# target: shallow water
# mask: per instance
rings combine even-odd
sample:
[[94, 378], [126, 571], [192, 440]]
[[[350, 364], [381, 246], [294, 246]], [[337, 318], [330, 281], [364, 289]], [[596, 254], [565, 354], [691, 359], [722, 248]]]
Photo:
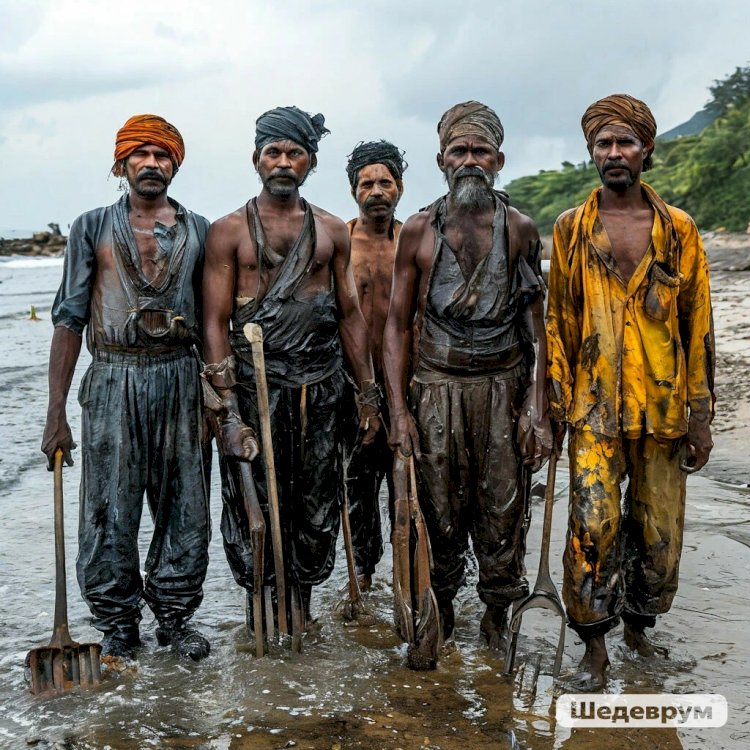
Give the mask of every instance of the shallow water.
[[[556, 725], [549, 677], [559, 621], [546, 613], [529, 613], [524, 620], [515, 680], [501, 676], [502, 664], [478, 639], [480, 609], [472, 583], [460, 592], [457, 608], [457, 651], [444, 657], [436, 671], [415, 673], [403, 667], [404, 649], [391, 630], [389, 547], [368, 601], [381, 620], [373, 627], [346, 627], [333, 612], [347, 578], [340, 549], [333, 578], [312, 595], [318, 626], [305, 640], [301, 656], [279, 645], [270, 656], [256, 660], [244, 627], [244, 598], [226, 566], [219, 531], [220, 498], [215, 478], [211, 497], [214, 530], [205, 599], [194, 621], [213, 643], [212, 655], [200, 664], [181, 661], [156, 645], [151, 614], [146, 609], [142, 630], [145, 646], [133, 674], [108, 679], [99, 690], [43, 701], [31, 697], [24, 679], [23, 661], [28, 650], [49, 640], [54, 605], [52, 507], [52, 482], [39, 449], [46, 408], [46, 362], [51, 334], [49, 310], [61, 272], [60, 262], [0, 260], [0, 330], [4, 347], [0, 370], [0, 407], [3, 418], [0, 484], [0, 748], [207, 748], [218, 750], [245, 748], [594, 748], [598, 747], [727, 748], [750, 746], [750, 688], [747, 684], [750, 550], [749, 491], [697, 477], [691, 478], [681, 585], [672, 612], [657, 625], [656, 640], [671, 648], [670, 659], [651, 662], [627, 654], [619, 629], [611, 636], [612, 692], [721, 692], [730, 701], [730, 722], [721, 730], [601, 730], [573, 733]], [[78, 464], [65, 472], [66, 520], [70, 630], [78, 641], [98, 640], [78, 592], [73, 569], [76, 547]], [[567, 478], [562, 464], [558, 477], [551, 564], [553, 580], [560, 581]], [[541, 522], [541, 500], [535, 499], [528, 563], [533, 583]], [[79, 435], [80, 414], [74, 395], [88, 358], [83, 354], [68, 402], [73, 434]], [[580, 643], [568, 632], [563, 670], [571, 671], [583, 652]], [[544, 656], [536, 695], [529, 691], [533, 657]], [[140, 547], [145, 554], [152, 525], [145, 513]], [[30, 304], [36, 306], [42, 322], [27, 321]]]

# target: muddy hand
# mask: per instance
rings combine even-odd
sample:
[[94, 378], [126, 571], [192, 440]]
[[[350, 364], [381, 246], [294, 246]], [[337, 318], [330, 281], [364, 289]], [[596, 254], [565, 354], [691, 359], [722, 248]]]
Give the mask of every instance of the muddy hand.
[[54, 471], [55, 453], [58, 448], [62, 450], [63, 454], [63, 459], [66, 465], [73, 466], [74, 462], [72, 458], [71, 451], [78, 446], [73, 440], [71, 431], [64, 414], [56, 416], [49, 415], [45, 427], [41, 449], [47, 457], [48, 462], [47, 467], [48, 471]]
[[393, 451], [399, 450], [403, 456], [409, 456], [413, 453], [418, 461], [421, 457], [419, 442], [417, 430], [415, 422], [412, 416], [407, 412], [396, 413], [391, 415], [391, 429], [389, 439], [389, 445]]
[[377, 408], [364, 406], [361, 411], [359, 423], [359, 427], [361, 438], [361, 445], [366, 446], [373, 443], [379, 430], [383, 427], [380, 415]]
[[687, 473], [693, 473], [699, 471], [708, 461], [713, 445], [711, 434], [710, 425], [707, 419], [703, 420], [691, 415], [684, 446], [685, 457], [680, 466], [681, 470]]
[[551, 424], [547, 417], [540, 417], [535, 406], [525, 405], [518, 423], [518, 435], [519, 447], [524, 465], [531, 467], [532, 473], [538, 471], [547, 461], [553, 451], [553, 440]]
[[240, 422], [230, 422], [222, 425], [222, 444], [225, 455], [233, 457], [243, 461], [252, 461], [259, 454], [259, 445], [254, 431]]

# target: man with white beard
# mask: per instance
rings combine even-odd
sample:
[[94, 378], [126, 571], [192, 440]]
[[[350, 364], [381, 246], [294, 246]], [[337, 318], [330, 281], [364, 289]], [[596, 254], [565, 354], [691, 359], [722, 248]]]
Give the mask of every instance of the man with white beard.
[[454, 630], [453, 598], [464, 581], [469, 534], [479, 566], [478, 594], [487, 607], [479, 628], [491, 648], [504, 650], [510, 604], [528, 593], [524, 560], [530, 473], [541, 468], [551, 452], [552, 439], [544, 390], [546, 354], [539, 236], [533, 221], [508, 205], [508, 195], [493, 190], [494, 181], [504, 162], [502, 125], [494, 110], [474, 100], [451, 107], [438, 124], [440, 147], [436, 160], [448, 183], [449, 193], [406, 221], [402, 229], [396, 256], [392, 295], [384, 336], [384, 367], [391, 419], [390, 446], [416, 458], [420, 503], [427, 524], [434, 560], [432, 583], [440, 609], [445, 640]]

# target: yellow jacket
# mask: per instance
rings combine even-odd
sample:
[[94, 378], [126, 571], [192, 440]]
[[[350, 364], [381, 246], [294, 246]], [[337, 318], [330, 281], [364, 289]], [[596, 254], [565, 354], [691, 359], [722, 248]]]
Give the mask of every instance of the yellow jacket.
[[644, 194], [655, 210], [651, 245], [626, 287], [616, 270], [609, 240], [598, 215], [599, 188], [593, 191], [585, 203], [560, 215], [554, 228], [547, 318], [548, 388], [552, 418], [610, 436], [638, 437], [644, 432], [662, 439], [674, 439], [686, 434], [688, 411], [711, 418], [713, 414], [714, 341], [708, 266], [700, 235], [692, 219], [683, 211], [665, 204], [651, 187], [642, 182]]

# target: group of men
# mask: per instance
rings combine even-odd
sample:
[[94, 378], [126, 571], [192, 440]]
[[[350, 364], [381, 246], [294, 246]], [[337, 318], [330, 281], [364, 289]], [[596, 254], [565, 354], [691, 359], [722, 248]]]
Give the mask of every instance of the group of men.
[[[80, 385], [83, 449], [78, 578], [108, 656], [132, 658], [137, 650], [143, 600], [158, 620], [157, 642], [195, 660], [209, 654], [209, 642], [188, 622], [201, 602], [209, 536], [208, 482], [211, 423], [221, 453], [224, 547], [236, 582], [253, 593], [253, 554], [237, 466], [249, 461], [260, 505], [268, 513], [269, 493], [260, 442], [260, 413], [252, 352], [242, 330], [248, 322], [262, 327], [286, 573], [309, 619], [311, 590], [332, 574], [343, 492], [349, 497], [354, 553], [361, 586], [367, 588], [384, 549], [378, 496], [383, 477], [389, 482], [394, 450], [415, 457], [420, 497], [433, 555], [432, 582], [446, 640], [454, 629], [453, 599], [464, 582], [469, 539], [479, 565], [478, 593], [486, 608], [480, 628], [491, 648], [502, 648], [512, 603], [528, 593], [524, 562], [531, 476], [569, 435], [571, 490], [563, 592], [570, 624], [587, 644], [581, 668], [592, 685], [604, 685], [608, 663], [604, 635], [623, 618], [627, 645], [647, 656], [656, 649], [643, 632], [670, 606], [677, 584], [685, 501], [685, 476], [708, 461], [713, 411], [713, 334], [706, 258], [697, 229], [686, 213], [665, 204], [640, 176], [650, 166], [657, 126], [646, 104], [623, 94], [591, 104], [581, 120], [590, 154], [603, 181], [583, 205], [564, 213], [555, 225], [545, 331], [545, 294], [538, 229], [493, 186], [504, 163], [502, 123], [493, 109], [473, 100], [451, 107], [439, 121], [437, 161], [449, 192], [401, 224], [395, 218], [406, 166], [402, 150], [384, 140], [359, 144], [349, 157], [346, 173], [360, 214], [348, 224], [304, 200], [298, 191], [315, 166], [325, 118], [286, 106], [258, 117], [253, 164], [263, 185], [259, 195], [212, 225], [166, 195], [185, 154], [182, 139], [174, 127], [154, 114], [132, 117], [117, 134], [113, 172], [127, 181], [128, 190], [115, 205], [85, 213], [71, 227], [62, 283], [53, 308], [49, 411], [42, 447], [51, 465], [59, 448], [70, 465], [73, 442], [64, 407], [85, 329], [93, 360]], [[136, 540], [145, 491], [155, 528], [142, 580]], [[263, 581], [273, 585], [274, 566], [267, 564]], [[621, 481], [630, 480], [621, 503]]]

